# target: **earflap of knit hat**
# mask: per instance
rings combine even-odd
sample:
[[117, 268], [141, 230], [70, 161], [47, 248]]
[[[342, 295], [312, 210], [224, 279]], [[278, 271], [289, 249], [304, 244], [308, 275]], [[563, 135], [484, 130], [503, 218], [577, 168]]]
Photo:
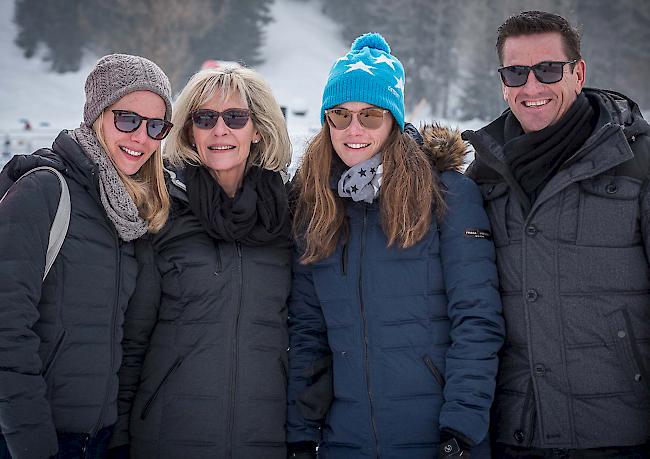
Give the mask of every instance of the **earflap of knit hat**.
[[377, 33], [367, 33], [355, 39], [348, 53], [336, 61], [332, 67], [324, 90], [321, 109], [321, 123], [324, 123], [324, 111], [337, 105], [348, 102], [364, 102], [387, 109], [391, 112], [402, 131], [404, 127], [404, 83], [405, 79], [403, 67], [398, 59], [390, 54], [391, 49], [383, 36]]
[[165, 119], [170, 121], [172, 112], [171, 99], [171, 86], [168, 78], [159, 66], [145, 57], [123, 54], [112, 54], [100, 58], [87, 78], [85, 85], [86, 101], [84, 107], [84, 124], [90, 127], [104, 110], [129, 93], [141, 90], [149, 91], [159, 95], [165, 103]]

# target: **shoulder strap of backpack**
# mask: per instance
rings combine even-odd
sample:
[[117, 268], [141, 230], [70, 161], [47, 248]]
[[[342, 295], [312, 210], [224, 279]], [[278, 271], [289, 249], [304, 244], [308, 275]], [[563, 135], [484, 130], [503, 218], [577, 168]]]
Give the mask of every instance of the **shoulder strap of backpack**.
[[[43, 281], [46, 278], [63, 244], [68, 230], [71, 210], [71, 204], [69, 191], [67, 183], [62, 174], [54, 168], [47, 166], [39, 166], [27, 172], [17, 179], [14, 184], [24, 177], [34, 172], [41, 170], [46, 170], [56, 175], [59, 180], [61, 187], [61, 193], [55, 216], [50, 230]], [[1, 202], [8, 192], [0, 199]]]

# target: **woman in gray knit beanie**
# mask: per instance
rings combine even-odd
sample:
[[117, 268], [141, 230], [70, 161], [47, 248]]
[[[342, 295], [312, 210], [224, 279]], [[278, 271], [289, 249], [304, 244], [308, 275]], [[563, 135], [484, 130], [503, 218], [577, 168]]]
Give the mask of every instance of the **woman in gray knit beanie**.
[[[134, 293], [149, 246], [137, 238], [163, 228], [170, 207], [162, 169], [161, 142], [171, 128], [171, 90], [168, 78], [156, 64], [144, 57], [113, 53], [100, 59], [87, 77], [83, 123], [76, 129], [59, 133], [51, 148], [12, 158], [0, 175], [0, 242], [0, 444], [0, 458], [105, 458], [118, 412], [118, 373], [122, 356], [120, 343], [127, 304], [138, 304]], [[61, 232], [53, 219], [57, 213], [69, 216], [69, 226]], [[65, 237], [59, 250], [52, 253], [50, 236], [58, 233]], [[63, 197], [68, 189], [69, 201]], [[56, 171], [63, 175], [61, 183]]]

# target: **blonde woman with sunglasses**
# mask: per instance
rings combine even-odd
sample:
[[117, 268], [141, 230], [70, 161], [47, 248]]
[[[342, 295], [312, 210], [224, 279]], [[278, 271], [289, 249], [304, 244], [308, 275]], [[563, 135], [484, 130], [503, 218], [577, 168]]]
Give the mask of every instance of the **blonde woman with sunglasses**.
[[[31, 155], [13, 157], [0, 175], [0, 196], [6, 194], [0, 203], [0, 458], [106, 458], [109, 440], [117, 419], [118, 372], [122, 355], [120, 344], [125, 311], [134, 294], [137, 274], [136, 240], [148, 232], [155, 233], [165, 224], [169, 208], [169, 200], [163, 177], [161, 142], [171, 127], [171, 90], [168, 78], [156, 64], [139, 56], [112, 54], [100, 59], [87, 77], [83, 123], [77, 129], [60, 132], [51, 149], [42, 149]], [[70, 218], [65, 237], [49, 272], [45, 262], [52, 257], [47, 247], [57, 208]], [[65, 187], [69, 190], [69, 206], [58, 203]], [[61, 183], [55, 174], [43, 166], [59, 171], [63, 178]]]
[[281, 109], [259, 74], [247, 68], [205, 69], [192, 77], [175, 102], [173, 128], [163, 151], [169, 163], [168, 183], [172, 204], [168, 225], [153, 238], [154, 255], [150, 274], [152, 289], [141, 294], [151, 300], [150, 315], [141, 316], [139, 326], [125, 331], [125, 350], [127, 357], [121, 374], [122, 399], [129, 400], [135, 395], [130, 413], [123, 415], [119, 431], [130, 440], [131, 458], [286, 458], [285, 436], [288, 332], [286, 303], [290, 281], [290, 227], [288, 201], [282, 176], [290, 161], [290, 143]]
[[404, 70], [381, 35], [368, 33], [355, 40], [349, 53], [335, 61], [323, 92], [322, 113], [323, 126], [308, 147], [292, 185], [293, 227], [296, 242], [292, 289], [289, 304], [290, 357], [288, 397], [288, 437], [290, 457], [305, 458], [320, 458], [420, 458], [468, 456], [489, 457], [487, 435], [489, 414], [497, 368], [497, 353], [503, 342], [504, 331], [490, 228], [477, 186], [459, 173], [466, 150], [459, 134], [437, 126], [426, 126], [421, 135], [404, 121]]

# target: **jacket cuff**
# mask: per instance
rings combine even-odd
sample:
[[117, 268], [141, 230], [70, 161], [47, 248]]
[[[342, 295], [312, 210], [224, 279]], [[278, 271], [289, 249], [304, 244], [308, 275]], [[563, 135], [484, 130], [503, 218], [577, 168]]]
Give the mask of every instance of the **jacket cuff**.
[[468, 450], [473, 446], [474, 446], [474, 442], [464, 434], [455, 430], [448, 428], [443, 428], [440, 432], [440, 442], [441, 444], [454, 438], [456, 439], [461, 449]]
[[45, 426], [31, 426], [27, 430], [23, 430], [16, 433], [3, 433], [11, 457], [23, 459], [42, 459], [57, 455], [58, 451], [58, 441], [56, 432], [53, 425]]

